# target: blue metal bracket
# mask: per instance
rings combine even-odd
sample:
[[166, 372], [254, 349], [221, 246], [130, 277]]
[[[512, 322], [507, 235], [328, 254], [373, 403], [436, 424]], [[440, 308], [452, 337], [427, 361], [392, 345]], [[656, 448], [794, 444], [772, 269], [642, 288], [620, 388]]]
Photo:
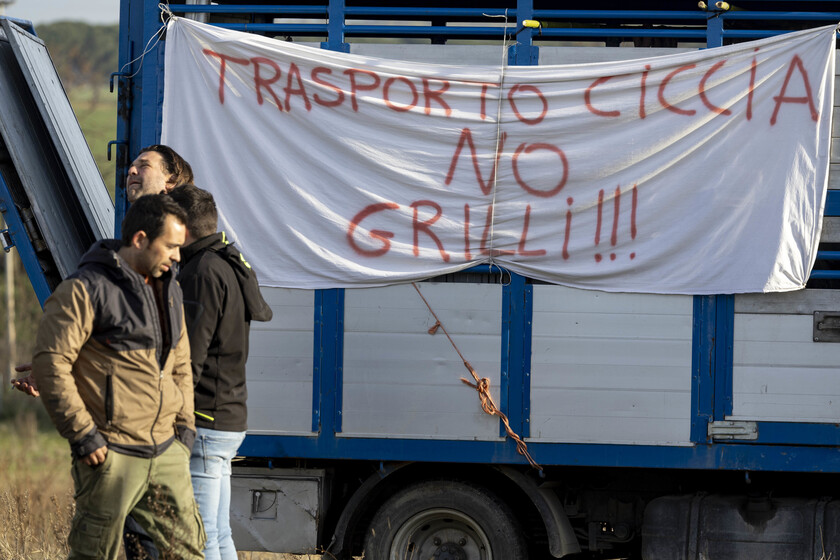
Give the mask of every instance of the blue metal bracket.
[[11, 231], [8, 229], [0, 230], [0, 242], [2, 242], [2, 246], [5, 253], [9, 253], [15, 245], [14, 241], [11, 236]]
[[114, 91], [114, 78], [116, 77], [125, 78], [129, 78], [131, 75], [125, 72], [114, 72], [110, 74], [109, 85], [109, 89], [112, 94]]
[[113, 140], [108, 142], [107, 149], [107, 160], [111, 162], [111, 156], [112, 152], [111, 151], [111, 145], [126, 146], [127, 148], [128, 142], [126, 141]]
[[18, 253], [41, 305], [43, 306], [51, 291], [34, 248], [27, 234], [22, 220], [12, 200], [11, 193], [2, 175], [0, 175], [0, 210], [8, 228], [4, 231], [3, 240], [4, 250], [8, 252], [6, 239], [18, 249]]

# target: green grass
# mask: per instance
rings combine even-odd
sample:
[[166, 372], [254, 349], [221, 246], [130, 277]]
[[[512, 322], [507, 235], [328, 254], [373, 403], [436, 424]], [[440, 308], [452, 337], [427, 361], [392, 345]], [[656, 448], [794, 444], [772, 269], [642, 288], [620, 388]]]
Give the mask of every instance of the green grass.
[[[0, 472], [0, 488], [30, 485], [35, 482], [58, 482], [62, 488], [69, 488], [69, 471], [71, 459], [69, 444], [52, 428], [39, 430], [36, 414], [20, 414], [15, 420], [0, 423], [0, 449], [4, 449]], [[21, 394], [19, 398], [30, 398]]]

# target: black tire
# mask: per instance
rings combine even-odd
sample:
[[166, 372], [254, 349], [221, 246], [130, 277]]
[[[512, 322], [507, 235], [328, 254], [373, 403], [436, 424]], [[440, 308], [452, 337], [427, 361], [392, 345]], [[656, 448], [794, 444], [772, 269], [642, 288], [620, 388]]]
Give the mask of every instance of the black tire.
[[421, 483], [402, 489], [383, 503], [373, 518], [365, 539], [364, 560], [498, 560], [527, 560], [527, 550], [522, 533], [508, 506], [485, 488], [467, 483], [444, 480], [435, 480]]

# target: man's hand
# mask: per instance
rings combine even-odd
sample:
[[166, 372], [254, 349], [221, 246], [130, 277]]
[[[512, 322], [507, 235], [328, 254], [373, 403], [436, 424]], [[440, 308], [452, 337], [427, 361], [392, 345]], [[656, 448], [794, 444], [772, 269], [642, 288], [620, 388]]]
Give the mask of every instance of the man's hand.
[[15, 371], [19, 373], [28, 373], [25, 377], [16, 378], [11, 380], [13, 387], [31, 396], [36, 397], [40, 395], [35, 379], [31, 373], [32, 365], [31, 363], [27, 363], [15, 366]]
[[81, 461], [87, 465], [92, 467], [97, 466], [104, 463], [108, 450], [107, 446], [104, 446], [97, 449], [93, 452], [85, 457], [81, 458]]

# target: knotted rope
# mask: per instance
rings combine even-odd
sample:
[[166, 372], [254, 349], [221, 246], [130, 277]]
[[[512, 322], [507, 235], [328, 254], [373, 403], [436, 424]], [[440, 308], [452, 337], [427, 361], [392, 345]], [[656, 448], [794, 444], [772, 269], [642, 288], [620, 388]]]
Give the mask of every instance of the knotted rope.
[[482, 410], [492, 416], [498, 416], [502, 421], [508, 436], [516, 442], [516, 449], [518, 453], [526, 458], [532, 467], [542, 471], [542, 467], [534, 460], [527, 449], [527, 445], [517, 433], [511, 428], [508, 417], [498, 408], [490, 392], [490, 380], [485, 377], [480, 377], [474, 368], [466, 359], [420, 290], [416, 283], [412, 283], [412, 285], [434, 318], [436, 322], [427, 332], [433, 336], [439, 329], [444, 333], [452, 346], [475, 381], [474, 383], [463, 377], [460, 379], [463, 383], [475, 389], [478, 393]]

